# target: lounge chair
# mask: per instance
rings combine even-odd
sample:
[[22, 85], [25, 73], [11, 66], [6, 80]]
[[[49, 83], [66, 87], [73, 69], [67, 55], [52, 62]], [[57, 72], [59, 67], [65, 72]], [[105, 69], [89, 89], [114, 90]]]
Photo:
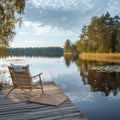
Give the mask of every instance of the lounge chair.
[[[6, 97], [15, 89], [21, 89], [21, 90], [25, 89], [29, 89], [29, 91], [30, 93], [33, 89], [38, 88], [36, 89], [41, 89], [42, 91], [42, 93], [44, 93], [43, 88], [41, 77], [41, 74], [43, 73], [38, 74], [34, 76], [31, 76], [29, 69], [29, 65], [24, 66], [20, 65], [15, 65], [11, 64], [11, 66], [8, 66], [9, 71], [12, 79], [13, 85], [12, 89], [4, 96]], [[39, 83], [39, 87], [38, 85]]]

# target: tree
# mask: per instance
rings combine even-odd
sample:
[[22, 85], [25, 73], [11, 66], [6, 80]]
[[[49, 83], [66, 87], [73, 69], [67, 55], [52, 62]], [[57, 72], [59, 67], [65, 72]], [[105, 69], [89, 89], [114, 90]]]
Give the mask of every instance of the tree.
[[110, 48], [111, 52], [117, 52], [117, 47], [119, 43], [120, 39], [119, 35], [120, 37], [120, 20], [119, 16], [114, 16], [116, 17], [112, 18], [112, 21], [110, 34], [111, 38], [110, 39]]
[[83, 48], [85, 48], [85, 52], [87, 52], [88, 46], [87, 48], [88, 44], [88, 40], [87, 31], [88, 30], [87, 26], [84, 26], [82, 29], [82, 34], [80, 36], [81, 41], [82, 40], [85, 47]]
[[71, 42], [68, 38], [65, 42], [64, 48], [64, 52], [69, 53], [71, 48]]
[[64, 49], [64, 53], [71, 54], [77, 54], [78, 53], [77, 48], [78, 47], [74, 44], [68, 39], [65, 41]]
[[15, 33], [15, 25], [16, 23], [20, 23], [22, 22], [21, 18], [17, 18], [16, 15], [17, 14], [22, 14], [24, 13], [25, 3], [26, 0], [0, 0], [0, 46], [9, 46], [9, 42], [13, 40]]
[[[101, 53], [108, 52], [115, 52], [120, 51], [119, 47], [120, 43], [120, 20], [119, 16], [111, 17], [109, 13], [108, 12], [104, 15], [103, 15], [100, 17], [93, 16], [89, 25], [87, 26], [83, 26], [82, 33], [80, 36], [80, 39], [77, 43], [76, 41], [77, 47], [77, 48], [79, 51], [80, 52], [103, 52]], [[86, 50], [86, 51], [84, 50], [85, 48]]]

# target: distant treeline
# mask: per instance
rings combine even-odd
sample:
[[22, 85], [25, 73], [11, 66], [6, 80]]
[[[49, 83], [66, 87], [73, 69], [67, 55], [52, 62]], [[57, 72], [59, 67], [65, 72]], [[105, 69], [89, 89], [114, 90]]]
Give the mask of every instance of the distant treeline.
[[44, 47], [38, 48], [40, 47], [33, 48], [29, 47], [31, 48], [7, 48], [6, 53], [7, 56], [42, 56], [55, 57], [59, 57], [63, 56], [63, 48], [59, 47]]

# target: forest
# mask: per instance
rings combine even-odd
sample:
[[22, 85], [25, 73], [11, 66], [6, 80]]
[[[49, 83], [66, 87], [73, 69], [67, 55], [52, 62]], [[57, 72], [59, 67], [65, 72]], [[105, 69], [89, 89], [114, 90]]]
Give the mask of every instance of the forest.
[[116, 53], [120, 52], [120, 21], [120, 17], [116, 15], [117, 16], [111, 17], [111, 16], [108, 11], [105, 15], [104, 13], [101, 17], [94, 16], [92, 17], [90, 22], [89, 25], [84, 25], [82, 29], [81, 33], [79, 37], [80, 39], [73, 43], [68, 39], [66, 41], [64, 47], [64, 53], [72, 53], [76, 51], [76, 52], [83, 53], [87, 52], [98, 53]]

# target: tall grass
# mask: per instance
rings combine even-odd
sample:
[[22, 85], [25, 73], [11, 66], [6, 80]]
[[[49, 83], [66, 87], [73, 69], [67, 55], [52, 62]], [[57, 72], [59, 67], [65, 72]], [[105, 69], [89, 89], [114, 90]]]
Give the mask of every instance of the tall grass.
[[78, 56], [82, 59], [89, 60], [103, 61], [110, 62], [120, 62], [120, 53], [83, 53]]

